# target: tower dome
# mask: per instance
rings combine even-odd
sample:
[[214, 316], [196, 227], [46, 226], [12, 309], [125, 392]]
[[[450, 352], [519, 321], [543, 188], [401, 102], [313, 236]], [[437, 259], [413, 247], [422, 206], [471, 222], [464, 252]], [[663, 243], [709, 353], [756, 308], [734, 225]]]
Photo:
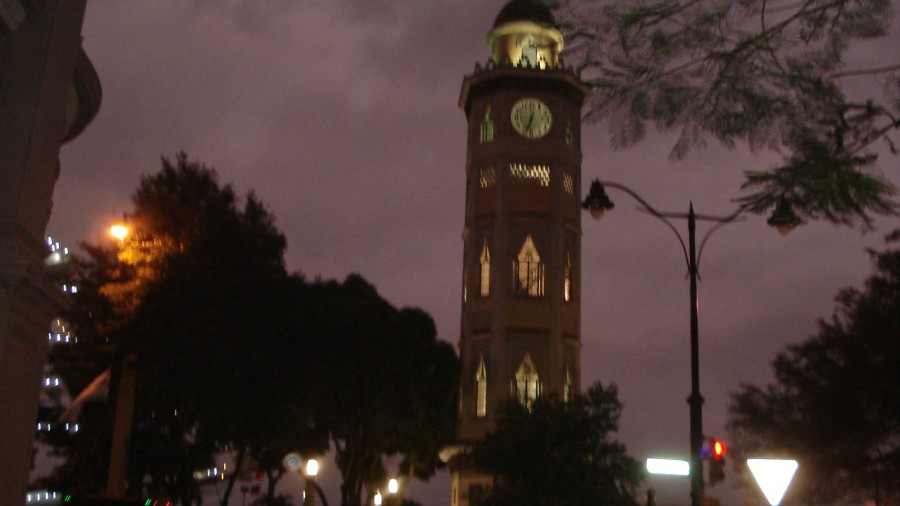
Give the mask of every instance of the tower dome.
[[514, 21], [529, 21], [548, 26], [555, 26], [555, 19], [549, 7], [540, 0], [511, 0], [502, 8], [495, 21], [494, 28], [506, 23]]
[[556, 27], [555, 19], [549, 7], [542, 0], [511, 0], [502, 8], [495, 21], [487, 40], [492, 62], [498, 65], [509, 65], [544, 69], [558, 67], [558, 56], [563, 47], [563, 37]]

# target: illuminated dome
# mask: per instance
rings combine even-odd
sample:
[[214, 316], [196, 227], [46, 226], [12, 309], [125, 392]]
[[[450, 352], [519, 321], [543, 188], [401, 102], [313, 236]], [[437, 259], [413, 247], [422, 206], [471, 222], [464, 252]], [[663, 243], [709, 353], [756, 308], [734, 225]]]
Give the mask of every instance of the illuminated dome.
[[555, 19], [549, 7], [540, 0], [512, 0], [502, 8], [496, 19], [487, 41], [490, 49], [491, 60], [494, 64], [539, 69], [556, 68], [558, 64], [558, 56], [563, 47], [563, 39], [561, 34], [555, 27]]
[[512, 0], [504, 6], [498, 15], [494, 23], [494, 28], [506, 23], [514, 21], [531, 21], [539, 24], [551, 26], [555, 26], [555, 20], [549, 7], [540, 0]]

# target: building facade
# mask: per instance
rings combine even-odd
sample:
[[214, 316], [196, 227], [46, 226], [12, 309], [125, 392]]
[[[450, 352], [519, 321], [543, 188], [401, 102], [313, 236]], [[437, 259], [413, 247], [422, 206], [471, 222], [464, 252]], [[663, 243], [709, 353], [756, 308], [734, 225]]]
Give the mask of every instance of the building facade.
[[[512, 398], [528, 406], [539, 396], [565, 402], [580, 389], [580, 206], [581, 168], [580, 129], [581, 108], [589, 89], [572, 70], [564, 67], [558, 58], [564, 42], [550, 10], [538, 0], [514, 0], [504, 5], [488, 35], [489, 61], [464, 78], [459, 101], [468, 122], [461, 333], [459, 348], [462, 364], [459, 438], [461, 446], [480, 439], [495, 426], [497, 407]], [[491, 486], [490, 477], [479, 475], [457, 458], [450, 460], [453, 483], [451, 505], [467, 506], [472, 498]]]
[[59, 152], [61, 144], [77, 136], [97, 114], [101, 98], [100, 82], [95, 71], [81, 47], [81, 30], [86, 4], [86, 0], [0, 0], [0, 413], [0, 505], [25, 505], [41, 382], [47, 355], [47, 334], [65, 299], [53, 278], [58, 267], [45, 262], [49, 252], [44, 236], [52, 205], [52, 194], [59, 172]]

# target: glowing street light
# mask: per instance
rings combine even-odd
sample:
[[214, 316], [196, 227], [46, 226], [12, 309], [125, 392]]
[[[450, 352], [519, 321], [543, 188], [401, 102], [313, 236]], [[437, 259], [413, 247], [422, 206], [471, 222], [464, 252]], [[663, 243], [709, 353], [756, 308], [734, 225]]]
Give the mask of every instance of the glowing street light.
[[306, 463], [305, 469], [305, 473], [307, 477], [315, 478], [317, 476], [319, 468], [318, 461], [315, 459], [309, 459]]
[[796, 460], [788, 459], [747, 459], [747, 464], [767, 500], [771, 506], [775, 506], [779, 505], [799, 466]]
[[129, 230], [127, 226], [120, 224], [115, 225], [111, 226], [109, 231], [110, 235], [120, 241], [120, 243], [125, 241], [123, 240], [128, 236]]
[[397, 494], [399, 490], [399, 483], [397, 479], [395, 478], [391, 478], [388, 482], [388, 493], [391, 494]]

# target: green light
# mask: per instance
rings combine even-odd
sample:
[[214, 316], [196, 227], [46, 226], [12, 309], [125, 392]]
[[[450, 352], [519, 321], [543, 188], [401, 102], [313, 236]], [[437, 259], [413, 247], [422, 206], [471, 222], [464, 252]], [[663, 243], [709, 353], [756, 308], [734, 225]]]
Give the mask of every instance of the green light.
[[63, 502], [70, 502], [72, 496], [69, 494], [67, 494], [64, 499]]
[[150, 506], [151, 504], [152, 499], [148, 498], [145, 502], [145, 505], [143, 506]]

